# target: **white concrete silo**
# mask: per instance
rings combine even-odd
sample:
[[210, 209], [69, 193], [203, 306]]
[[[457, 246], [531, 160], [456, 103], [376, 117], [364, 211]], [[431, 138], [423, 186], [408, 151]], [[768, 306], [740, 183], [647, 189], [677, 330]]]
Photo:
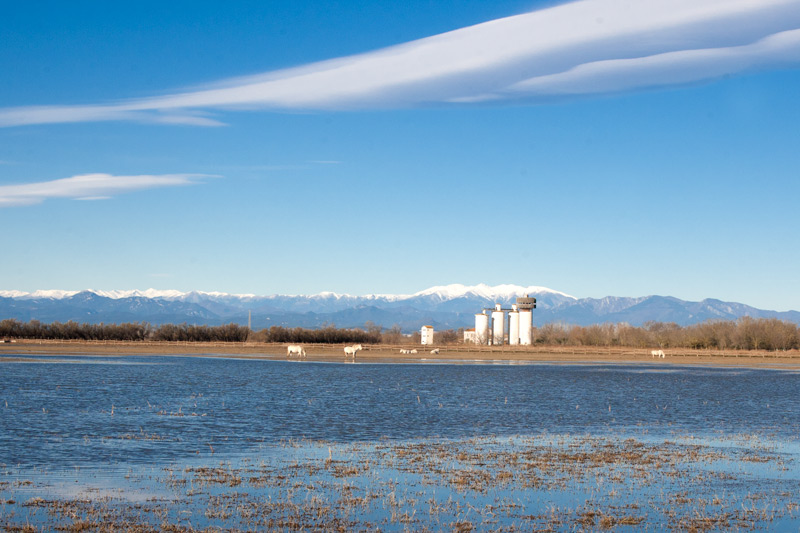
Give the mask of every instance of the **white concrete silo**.
[[509, 345], [516, 345], [520, 343], [520, 313], [517, 309], [517, 305], [512, 305], [512, 310], [508, 314], [509, 319], [508, 340]]
[[478, 344], [487, 344], [489, 339], [489, 316], [484, 312], [475, 315], [475, 342]]
[[523, 309], [519, 311], [519, 343], [522, 345], [531, 345], [533, 336], [532, 327], [532, 309]]
[[533, 340], [532, 319], [532, 310], [536, 308], [536, 298], [527, 294], [523, 297], [518, 297], [516, 300], [517, 306], [519, 310], [519, 330], [520, 344], [525, 345], [531, 345]]
[[505, 314], [500, 304], [496, 304], [495, 309], [492, 313], [493, 334], [492, 345], [501, 345], [504, 343], [505, 325]]

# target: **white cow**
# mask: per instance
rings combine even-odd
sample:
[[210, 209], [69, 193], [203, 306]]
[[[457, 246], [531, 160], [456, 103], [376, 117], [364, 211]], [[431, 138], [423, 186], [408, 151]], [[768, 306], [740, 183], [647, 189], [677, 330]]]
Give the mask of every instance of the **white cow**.
[[439, 351], [441, 351], [437, 348], [432, 350], [431, 349], [430, 354], [439, 354]]
[[357, 345], [350, 346], [346, 346], [344, 347], [344, 351], [345, 357], [352, 357], [354, 360], [356, 357], [356, 352], [360, 350], [364, 350], [361, 344], [355, 344]]
[[300, 357], [306, 357], [306, 352], [301, 345], [287, 345], [287, 357], [292, 357], [290, 356], [296, 355]]

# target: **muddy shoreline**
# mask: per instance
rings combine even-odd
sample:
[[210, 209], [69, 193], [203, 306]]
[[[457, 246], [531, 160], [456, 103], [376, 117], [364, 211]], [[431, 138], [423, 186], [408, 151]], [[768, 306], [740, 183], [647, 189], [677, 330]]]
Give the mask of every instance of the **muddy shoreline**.
[[[514, 347], [468, 347], [461, 345], [437, 346], [439, 353], [433, 354], [423, 347], [407, 345], [364, 345], [364, 350], [358, 352], [357, 361], [373, 363], [429, 363], [474, 364], [504, 362], [513, 363], [538, 362], [579, 364], [620, 363], [640, 363], [666, 365], [726, 366], [799, 370], [800, 366], [800, 350], [778, 352], [665, 349], [666, 357], [662, 359], [653, 359], [649, 349], [618, 347], [560, 347], [556, 346]], [[15, 342], [0, 344], [0, 354], [5, 362], [26, 360], [26, 355], [142, 356], [157, 355], [258, 359], [271, 360], [286, 360], [286, 345], [258, 343], [145, 342], [81, 341], [43, 341], [19, 340]], [[344, 362], [343, 345], [324, 345], [306, 344], [307, 361]], [[400, 349], [418, 349], [418, 354], [401, 354]]]

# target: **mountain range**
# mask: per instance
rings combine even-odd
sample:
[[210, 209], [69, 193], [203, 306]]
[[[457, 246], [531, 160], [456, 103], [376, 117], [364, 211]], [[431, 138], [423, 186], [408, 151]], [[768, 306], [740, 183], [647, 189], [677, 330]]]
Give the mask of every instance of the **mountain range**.
[[739, 303], [710, 299], [694, 302], [666, 296], [578, 298], [545, 287], [508, 285], [489, 286], [482, 284], [471, 286], [454, 284], [435, 287], [412, 294], [402, 295], [381, 294], [358, 296], [325, 292], [313, 295], [277, 295], [229, 294], [217, 292], [144, 290], [80, 291], [45, 290], [29, 292], [7, 290], [0, 292], [0, 319], [37, 320], [42, 322], [69, 321], [96, 323], [146, 322], [153, 324], [180, 323], [218, 325], [232, 322], [245, 325], [250, 318], [254, 329], [276, 326], [315, 328], [326, 325], [341, 327], [361, 327], [369, 321], [388, 328], [398, 324], [404, 332], [416, 330], [425, 323], [438, 329], [474, 327], [474, 314], [499, 302], [506, 308], [519, 296], [529, 295], [537, 298], [537, 307], [534, 311], [534, 325], [556, 322], [580, 325], [622, 322], [637, 326], [649, 321], [673, 322], [686, 326], [711, 319], [732, 320], [747, 316], [755, 318], [776, 318], [800, 324], [800, 311], [779, 312], [759, 309]]

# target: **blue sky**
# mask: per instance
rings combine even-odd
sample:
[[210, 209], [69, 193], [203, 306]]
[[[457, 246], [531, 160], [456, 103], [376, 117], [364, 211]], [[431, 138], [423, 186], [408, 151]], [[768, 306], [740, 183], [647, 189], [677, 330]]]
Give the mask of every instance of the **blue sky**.
[[[6, 245], [0, 268], [0, 289], [169, 289], [256, 293], [407, 293], [446, 283], [543, 285], [580, 297], [670, 295], [686, 299], [719, 298], [777, 310], [800, 309], [799, 179], [800, 5], [795, 1], [642, 2], [651, 9], [628, 14], [617, 0], [563, 3], [507, 1], [310, 2], [291, 2], [14, 3], [0, 20], [0, 210]], [[683, 15], [666, 24], [660, 8]]]

